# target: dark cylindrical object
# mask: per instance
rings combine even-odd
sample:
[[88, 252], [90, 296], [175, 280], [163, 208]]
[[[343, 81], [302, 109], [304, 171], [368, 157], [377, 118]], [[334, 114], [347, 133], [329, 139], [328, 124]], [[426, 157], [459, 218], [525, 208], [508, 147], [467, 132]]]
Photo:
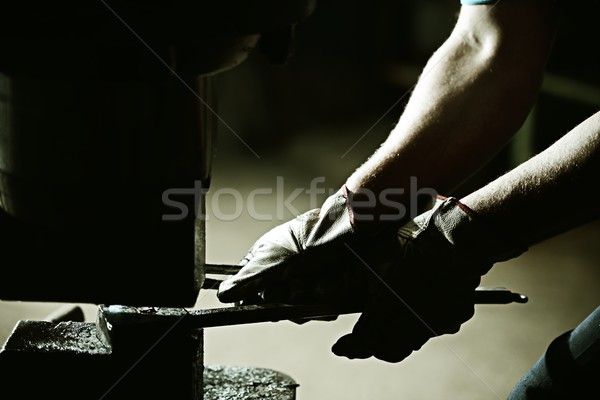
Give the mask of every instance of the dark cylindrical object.
[[[126, 0], [93, 2], [35, 1], [1, 2], [0, 51], [0, 299], [84, 303], [166, 306], [193, 306], [204, 280], [204, 241], [203, 196], [209, 184], [216, 119], [211, 81], [214, 74], [240, 64], [259, 42], [260, 36], [292, 31], [295, 24], [312, 12], [315, 0], [236, 0], [183, 2]], [[285, 59], [285, 40], [274, 50]]]
[[203, 234], [204, 221], [199, 213], [209, 180], [215, 117], [211, 110], [212, 96], [209, 77], [189, 77], [184, 80], [174, 75], [151, 81], [54, 80], [50, 78], [0, 74], [0, 183], [2, 276], [0, 280], [0, 296], [5, 299], [156, 305], [192, 305], [202, 284], [203, 244], [196, 246], [195, 236]]
[[600, 370], [600, 307], [598, 307], [574, 329], [568, 331], [554, 339], [540, 359], [532, 366], [513, 389], [507, 399], [512, 400], [553, 400], [590, 398], [597, 389], [597, 381]]

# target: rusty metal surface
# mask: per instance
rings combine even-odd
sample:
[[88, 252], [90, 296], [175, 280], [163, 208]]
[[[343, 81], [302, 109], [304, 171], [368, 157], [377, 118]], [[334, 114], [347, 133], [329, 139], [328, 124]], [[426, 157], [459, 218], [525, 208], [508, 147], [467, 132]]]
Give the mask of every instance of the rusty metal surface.
[[18, 393], [18, 397], [26, 399], [56, 397], [66, 400], [123, 400], [133, 398], [171, 398], [193, 400], [202, 400], [203, 342], [203, 330], [180, 331], [175, 329], [164, 332], [141, 328], [122, 331], [108, 342], [104, 341], [96, 323], [90, 322], [67, 322], [55, 323], [47, 321], [20, 321], [0, 352], [0, 369], [2, 373], [4, 392]]
[[296, 389], [299, 385], [289, 376], [280, 372], [268, 369], [251, 367], [207, 365], [204, 371], [204, 400], [294, 400]]
[[91, 323], [83, 323], [70, 321], [57, 323], [46, 321], [39, 321], [21, 320], [17, 325], [4, 346], [4, 351], [11, 351], [51, 353], [59, 352], [64, 353], [96, 355], [107, 355], [111, 353], [111, 349], [98, 336], [95, 324]]
[[[126, 324], [111, 332], [110, 343], [103, 341], [97, 323], [67, 321], [69, 322], [29, 321], [19, 321], [10, 338], [0, 352], [0, 368], [3, 372], [3, 388], [9, 393], [18, 393], [23, 398], [52, 397], [56, 395], [65, 400], [95, 399], [116, 400], [135, 398], [171, 398], [195, 400], [233, 400], [238, 399], [295, 400], [295, 390], [298, 385], [289, 375], [268, 369], [240, 366], [203, 366], [203, 329], [171, 329], [156, 337], [163, 327], [159, 325], [143, 323], [132, 326]], [[179, 315], [170, 310], [163, 310], [157, 314], [171, 318]], [[68, 376], [68, 384], [63, 380]]]

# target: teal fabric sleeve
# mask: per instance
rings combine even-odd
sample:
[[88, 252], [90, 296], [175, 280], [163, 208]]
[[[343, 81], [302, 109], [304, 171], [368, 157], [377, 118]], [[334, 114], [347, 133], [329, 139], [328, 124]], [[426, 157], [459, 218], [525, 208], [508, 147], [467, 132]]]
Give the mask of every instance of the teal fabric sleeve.
[[464, 5], [473, 5], [492, 4], [499, 0], [461, 0], [461, 4]]

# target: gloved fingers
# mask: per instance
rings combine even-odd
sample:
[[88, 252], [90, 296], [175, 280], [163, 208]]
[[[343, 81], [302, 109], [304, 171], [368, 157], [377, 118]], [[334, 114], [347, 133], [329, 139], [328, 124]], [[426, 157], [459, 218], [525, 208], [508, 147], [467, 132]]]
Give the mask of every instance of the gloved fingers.
[[217, 296], [220, 301], [226, 303], [232, 303], [246, 300], [253, 301], [257, 299], [258, 294], [262, 291], [265, 286], [268, 286], [269, 279], [268, 274], [261, 275], [252, 271], [249, 272], [243, 270], [226, 279], [220, 284], [217, 292]]
[[335, 354], [349, 358], [367, 358], [372, 356], [384, 360], [400, 360], [407, 356], [412, 351], [413, 343], [421, 342], [412, 335], [408, 335], [402, 326], [405, 325], [413, 330], [416, 324], [408, 322], [413, 320], [407, 313], [408, 309], [383, 303], [378, 304], [370, 304], [360, 316], [354, 326], [351, 333], [338, 340], [332, 349]]
[[[255, 271], [248, 269], [243, 269], [237, 274], [227, 279], [221, 283], [217, 296], [221, 302], [234, 302], [255, 297], [260, 292], [264, 302], [300, 305], [301, 304], [352, 304], [360, 301], [364, 297], [362, 287], [363, 281], [360, 275], [350, 273], [350, 269], [344, 273], [335, 274], [323, 268], [323, 273], [312, 273], [308, 270], [303, 273], [293, 273], [284, 270], [283, 266], [278, 270]], [[293, 270], [294, 266], [290, 263], [287, 267]]]
[[414, 351], [420, 349], [422, 346], [430, 337], [423, 329], [419, 329], [419, 335], [414, 332], [409, 334], [395, 323], [388, 319], [383, 319], [378, 315], [376, 316], [369, 313], [363, 313], [357, 322], [352, 332], [340, 338], [332, 347], [332, 352], [337, 355], [352, 359], [362, 359], [374, 357], [380, 360], [392, 363], [400, 362], [410, 355]]
[[341, 272], [336, 271], [332, 273], [328, 268], [322, 268], [320, 273], [306, 274], [291, 276], [281, 279], [278, 283], [265, 289], [264, 294], [264, 299], [269, 302], [300, 305], [319, 304], [342, 305], [351, 305], [362, 304], [366, 301], [367, 291], [361, 286], [364, 286], [364, 280], [361, 274], [352, 273], [356, 270], [349, 269]]
[[332, 347], [332, 351], [336, 356], [345, 357], [349, 359], [365, 359], [373, 357], [386, 362], [393, 363], [397, 363], [402, 361], [415, 351], [420, 349], [423, 343], [419, 345], [407, 346], [385, 346], [377, 345], [373, 346], [373, 343], [365, 343], [361, 338], [356, 335], [351, 333], [341, 337]]
[[350, 333], [339, 338], [335, 344], [333, 345], [331, 349], [334, 354], [341, 357], [345, 357], [351, 359], [366, 359], [373, 356], [373, 351], [368, 343], [366, 343], [354, 334]]
[[[266, 289], [262, 295], [264, 302], [297, 305], [317, 305], [321, 304], [336, 305], [347, 307], [354, 305], [358, 306], [364, 302], [364, 297], [360, 291], [355, 290], [354, 285], [345, 283], [343, 279], [336, 279], [332, 278], [326, 279], [322, 276], [308, 276], [310, 277], [296, 278], [289, 281], [281, 282], [277, 285]], [[337, 319], [337, 316], [326, 317], [296, 320], [291, 320], [298, 324], [303, 324], [309, 321], [333, 321]]]
[[265, 245], [259, 243], [254, 246], [243, 260], [238, 264], [243, 267], [234, 275], [226, 279], [220, 284], [217, 295], [220, 301], [228, 303], [240, 301], [249, 298], [254, 298], [258, 293], [262, 293], [265, 289], [275, 287], [281, 282], [285, 282], [284, 277], [288, 268], [294, 268], [294, 254], [288, 254], [282, 255], [285, 249], [277, 248], [279, 256], [275, 256], [268, 252], [264, 251]]
[[241, 263], [242, 267], [238, 273], [227, 279], [220, 286], [217, 295], [222, 302], [234, 302], [263, 291], [265, 300], [269, 302], [292, 304], [336, 304], [352, 301], [364, 282], [365, 267], [357, 261], [354, 255], [348, 252], [346, 247], [339, 243], [333, 244], [324, 249], [320, 248], [311, 248], [299, 253], [287, 253], [285, 249], [277, 248], [276, 252], [270, 242], [269, 245], [256, 244]]
[[290, 261], [294, 260], [299, 251], [297, 240], [291, 235], [290, 224], [295, 220], [288, 223], [279, 225], [269, 231], [256, 241], [238, 265], [243, 267], [235, 274], [222, 282], [217, 293], [219, 300], [223, 302], [235, 302], [263, 291], [265, 287], [271, 286], [283, 276], [290, 265]]
[[473, 316], [475, 311], [472, 296], [476, 282], [470, 278], [448, 284], [444, 282], [432, 282], [433, 295], [424, 290], [407, 289], [398, 294], [386, 290], [371, 300], [353, 328], [352, 333], [339, 339], [332, 348], [334, 354], [352, 359], [373, 357], [388, 362], [400, 362], [413, 352], [418, 350], [431, 338], [445, 334], [457, 333], [462, 324]]

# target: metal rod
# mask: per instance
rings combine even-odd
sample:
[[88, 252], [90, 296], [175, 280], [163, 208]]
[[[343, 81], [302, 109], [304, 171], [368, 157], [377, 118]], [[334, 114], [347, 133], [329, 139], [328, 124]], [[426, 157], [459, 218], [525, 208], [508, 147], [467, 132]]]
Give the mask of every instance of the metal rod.
[[[267, 322], [274, 322], [286, 320], [321, 319], [331, 319], [341, 315], [358, 313], [362, 312], [362, 307], [358, 305], [296, 305], [274, 304], [263, 304], [259, 305], [243, 305], [206, 309], [156, 308], [149, 309], [124, 306], [101, 306], [101, 315], [114, 326], [133, 325], [149, 322], [177, 323], [182, 322], [193, 328], [203, 328], [234, 325]], [[521, 303], [527, 302], [527, 297], [503, 288], [493, 288], [475, 290], [475, 304], [506, 304], [514, 302]]]
[[[499, 287], [489, 288], [481, 287], [476, 289], [474, 297], [474, 304], [498, 304], [521, 303], [527, 303], [529, 299], [525, 295], [513, 292], [505, 288]], [[241, 266], [220, 264], [205, 264], [205, 270], [206, 274], [225, 275], [232, 275], [238, 272], [241, 268]], [[203, 285], [203, 289], [208, 290], [217, 289], [222, 281], [222, 280], [210, 278], [206, 278]]]
[[232, 275], [240, 271], [242, 267], [237, 265], [215, 264], [204, 264], [204, 270], [206, 274], [227, 275]]

